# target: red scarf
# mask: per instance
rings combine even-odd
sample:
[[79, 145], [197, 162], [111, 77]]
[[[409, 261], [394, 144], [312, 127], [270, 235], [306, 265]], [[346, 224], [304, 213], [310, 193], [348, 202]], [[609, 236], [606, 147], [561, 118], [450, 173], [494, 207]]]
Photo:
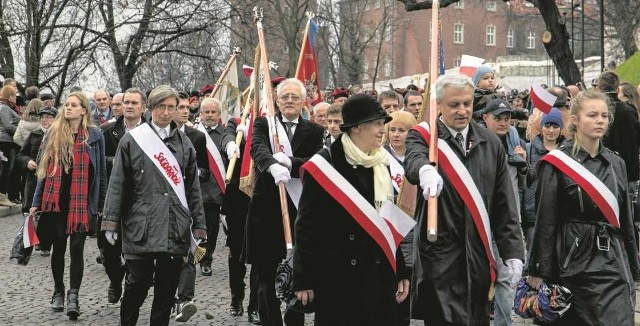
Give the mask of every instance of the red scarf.
[[[88, 194], [89, 168], [90, 160], [86, 144], [82, 141], [85, 137], [79, 131], [75, 138], [73, 154], [73, 165], [71, 173], [71, 182], [69, 204], [69, 210], [67, 218], [67, 228], [66, 233], [71, 234], [78, 231], [88, 232]], [[61, 161], [59, 161], [55, 174], [51, 175], [54, 167], [53, 162], [50, 162], [45, 180], [42, 205], [41, 210], [44, 212], [60, 212], [60, 208], [59, 203], [62, 175], [64, 168]]]

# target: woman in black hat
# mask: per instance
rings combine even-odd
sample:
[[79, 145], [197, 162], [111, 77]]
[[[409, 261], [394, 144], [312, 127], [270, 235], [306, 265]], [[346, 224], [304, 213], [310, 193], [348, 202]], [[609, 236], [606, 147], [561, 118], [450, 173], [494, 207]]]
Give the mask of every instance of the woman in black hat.
[[[393, 325], [397, 315], [397, 303], [403, 301], [407, 295], [409, 283], [403, 257], [398, 249], [393, 253], [386, 252], [376, 239], [377, 229], [358, 220], [359, 210], [366, 206], [370, 211], [379, 210], [384, 201], [393, 201], [393, 192], [388, 166], [388, 157], [382, 146], [385, 124], [391, 120], [377, 101], [367, 94], [357, 94], [348, 99], [343, 106], [343, 123], [340, 128], [343, 132], [331, 147], [322, 150], [304, 165], [303, 188], [295, 228], [295, 243], [293, 259], [294, 275], [293, 288], [299, 301], [308, 308], [311, 303], [315, 311], [315, 325]], [[345, 205], [345, 197], [354, 201], [361, 200], [358, 207]]]

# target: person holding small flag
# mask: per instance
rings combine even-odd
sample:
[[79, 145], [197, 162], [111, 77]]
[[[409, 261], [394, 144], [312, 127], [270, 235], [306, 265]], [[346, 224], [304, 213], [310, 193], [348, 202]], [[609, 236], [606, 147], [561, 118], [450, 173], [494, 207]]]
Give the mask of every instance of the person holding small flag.
[[[425, 121], [412, 128], [407, 137], [404, 165], [405, 176], [409, 182], [420, 186], [415, 218], [418, 224], [415, 228], [411, 310], [413, 319], [424, 319], [425, 325], [489, 325], [490, 302], [493, 298], [497, 267], [496, 260], [491, 244], [494, 239], [509, 275], [505, 275], [514, 287], [521, 276], [524, 254], [522, 235], [519, 223], [513, 217], [518, 215], [516, 200], [507, 169], [507, 157], [504, 147], [497, 136], [473, 121], [474, 84], [469, 77], [458, 74], [450, 74], [439, 77], [434, 86], [437, 107], [440, 117], [437, 122], [438, 140], [438, 164], [435, 168], [429, 160], [430, 127]], [[427, 198], [437, 197], [437, 240], [430, 242], [427, 238]]]
[[152, 90], [148, 98], [151, 120], [131, 130], [121, 138], [115, 156], [104, 208], [104, 215], [101, 226], [107, 240], [112, 246], [121, 237], [122, 249], [128, 270], [120, 311], [120, 325], [136, 325], [139, 315], [139, 310], [145, 299], [150, 286], [154, 286], [154, 297], [150, 318], [150, 325], [168, 325], [183, 262], [189, 251], [197, 251], [199, 242], [207, 238], [206, 227], [199, 180], [196, 154], [193, 145], [186, 135], [178, 130], [176, 123], [172, 121], [171, 113], [177, 110], [179, 96], [177, 91], [166, 84]]
[[409, 290], [409, 277], [399, 243], [416, 223], [393, 204], [394, 192], [388, 166], [389, 157], [382, 145], [385, 125], [392, 119], [372, 96], [362, 93], [350, 97], [342, 107], [343, 123], [340, 127], [343, 132], [331, 146], [319, 152], [303, 165], [303, 187], [295, 229], [295, 242], [293, 258], [293, 288], [299, 301], [304, 305], [312, 305], [315, 311], [315, 325], [394, 325], [398, 315], [398, 304], [406, 300]]
[[635, 283], [640, 281], [640, 265], [630, 204], [625, 163], [618, 155], [604, 146], [602, 140], [609, 128], [611, 116], [608, 98], [603, 94], [591, 91], [583, 91], [572, 100], [569, 130], [571, 137], [558, 148], [545, 155], [538, 164], [538, 182], [536, 196], [537, 216], [528, 266], [528, 284], [537, 289], [543, 281], [560, 285], [569, 289], [573, 295], [570, 309], [554, 324], [565, 325], [634, 325]]

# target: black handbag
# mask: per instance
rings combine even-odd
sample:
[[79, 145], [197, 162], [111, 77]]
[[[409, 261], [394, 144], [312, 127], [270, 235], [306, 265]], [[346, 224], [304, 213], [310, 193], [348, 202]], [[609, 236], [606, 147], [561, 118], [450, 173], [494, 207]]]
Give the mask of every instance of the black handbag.
[[[25, 248], [23, 244], [24, 238], [23, 240], [24, 226], [24, 220], [22, 220], [11, 249], [10, 261], [19, 265], [26, 266], [30, 259], [31, 255], [33, 251], [33, 246]], [[37, 223], [37, 218], [35, 218], [33, 222]], [[28, 216], [24, 218], [29, 218]]]

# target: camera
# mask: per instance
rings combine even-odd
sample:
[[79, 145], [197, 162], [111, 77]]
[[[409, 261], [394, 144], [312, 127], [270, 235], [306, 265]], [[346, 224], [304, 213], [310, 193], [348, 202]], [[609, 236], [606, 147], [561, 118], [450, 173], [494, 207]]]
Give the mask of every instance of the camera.
[[521, 169], [527, 166], [527, 163], [525, 159], [518, 155], [509, 155], [507, 159], [507, 163], [510, 165], [514, 166], [519, 169]]

